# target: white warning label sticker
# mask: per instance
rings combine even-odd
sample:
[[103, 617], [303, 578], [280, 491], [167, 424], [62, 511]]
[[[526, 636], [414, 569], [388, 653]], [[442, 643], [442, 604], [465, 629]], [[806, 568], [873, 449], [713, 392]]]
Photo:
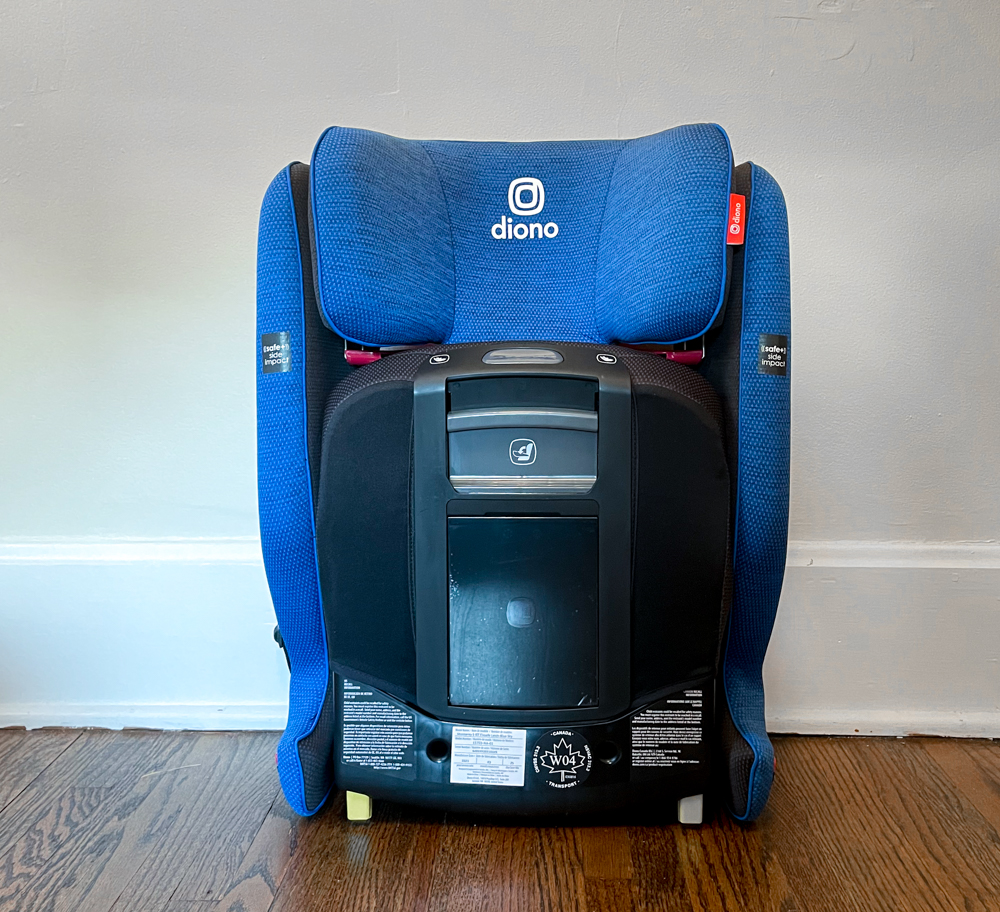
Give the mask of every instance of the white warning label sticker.
[[413, 750], [415, 723], [413, 714], [390, 702], [372, 688], [344, 679], [342, 711], [343, 729], [342, 752], [343, 763], [366, 767], [406, 778], [414, 778]]
[[703, 692], [699, 690], [687, 690], [681, 695], [660, 701], [631, 719], [632, 767], [671, 767], [681, 765], [697, 765], [700, 760], [699, 751], [691, 751], [703, 742]]
[[524, 783], [526, 748], [526, 730], [455, 726], [452, 731], [450, 783], [457, 784], [495, 785], [522, 787]]

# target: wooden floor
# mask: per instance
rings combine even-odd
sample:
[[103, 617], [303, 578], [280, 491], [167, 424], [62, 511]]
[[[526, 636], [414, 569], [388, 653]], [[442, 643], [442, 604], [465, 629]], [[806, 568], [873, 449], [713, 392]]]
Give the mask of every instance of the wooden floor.
[[622, 910], [896, 910], [1000, 910], [1000, 742], [878, 739], [782, 738], [777, 740], [778, 774], [769, 807], [757, 825], [742, 828], [723, 817], [699, 829], [641, 825], [532, 827], [426, 813], [381, 803], [371, 824], [346, 824], [342, 796], [312, 821], [294, 818], [279, 792], [273, 757], [277, 736], [269, 733], [217, 734], [46, 730], [35, 732], [0, 730], [0, 909], [90, 912], [306, 912], [310, 910]]

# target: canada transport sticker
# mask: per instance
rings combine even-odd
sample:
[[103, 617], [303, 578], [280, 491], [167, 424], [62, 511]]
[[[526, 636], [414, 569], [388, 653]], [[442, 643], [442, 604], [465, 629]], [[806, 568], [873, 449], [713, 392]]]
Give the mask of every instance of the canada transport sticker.
[[532, 764], [535, 773], [543, 778], [550, 787], [562, 789], [571, 788], [583, 783], [589, 776], [592, 765], [592, 756], [589, 744], [581, 734], [568, 730], [554, 730], [541, 736], [535, 745], [532, 757]]

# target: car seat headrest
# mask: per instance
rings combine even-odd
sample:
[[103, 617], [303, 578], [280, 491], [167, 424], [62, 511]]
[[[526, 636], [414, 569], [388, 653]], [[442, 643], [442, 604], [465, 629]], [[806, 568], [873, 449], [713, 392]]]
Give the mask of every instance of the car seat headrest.
[[344, 338], [365, 345], [508, 340], [675, 343], [700, 336], [713, 324], [723, 304], [726, 286], [728, 204], [733, 164], [728, 139], [719, 126], [699, 123], [631, 140], [511, 143], [406, 140], [364, 130], [332, 127], [323, 134], [314, 152], [310, 180], [317, 295], [324, 322]]

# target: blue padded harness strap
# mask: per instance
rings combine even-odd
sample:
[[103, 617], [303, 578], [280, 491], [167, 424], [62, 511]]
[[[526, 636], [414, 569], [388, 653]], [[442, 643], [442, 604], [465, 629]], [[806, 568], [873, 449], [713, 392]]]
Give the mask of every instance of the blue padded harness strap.
[[302, 816], [315, 813], [326, 799], [308, 803], [299, 748], [300, 742], [312, 733], [321, 714], [330, 677], [315, 549], [313, 506], [307, 438], [305, 383], [306, 354], [301, 259], [291, 189], [290, 167], [285, 169], [271, 182], [262, 204], [259, 232], [257, 290], [257, 345], [265, 334], [288, 333], [291, 361], [290, 370], [264, 373], [259, 349], [257, 364], [258, 486], [261, 544], [270, 591], [291, 666], [288, 724], [276, 751], [282, 789], [291, 807]]
[[772, 785], [774, 754], [765, 726], [762, 666], [775, 617], [784, 573], [787, 539], [790, 433], [790, 365], [786, 376], [761, 373], [758, 369], [760, 334], [790, 335], [790, 290], [787, 217], [783, 197], [776, 181], [763, 169], [753, 165], [751, 199], [746, 226], [739, 398], [738, 473], [734, 593], [723, 672], [724, 693], [734, 726], [753, 751], [746, 810], [737, 820], [754, 820], [764, 808]]

